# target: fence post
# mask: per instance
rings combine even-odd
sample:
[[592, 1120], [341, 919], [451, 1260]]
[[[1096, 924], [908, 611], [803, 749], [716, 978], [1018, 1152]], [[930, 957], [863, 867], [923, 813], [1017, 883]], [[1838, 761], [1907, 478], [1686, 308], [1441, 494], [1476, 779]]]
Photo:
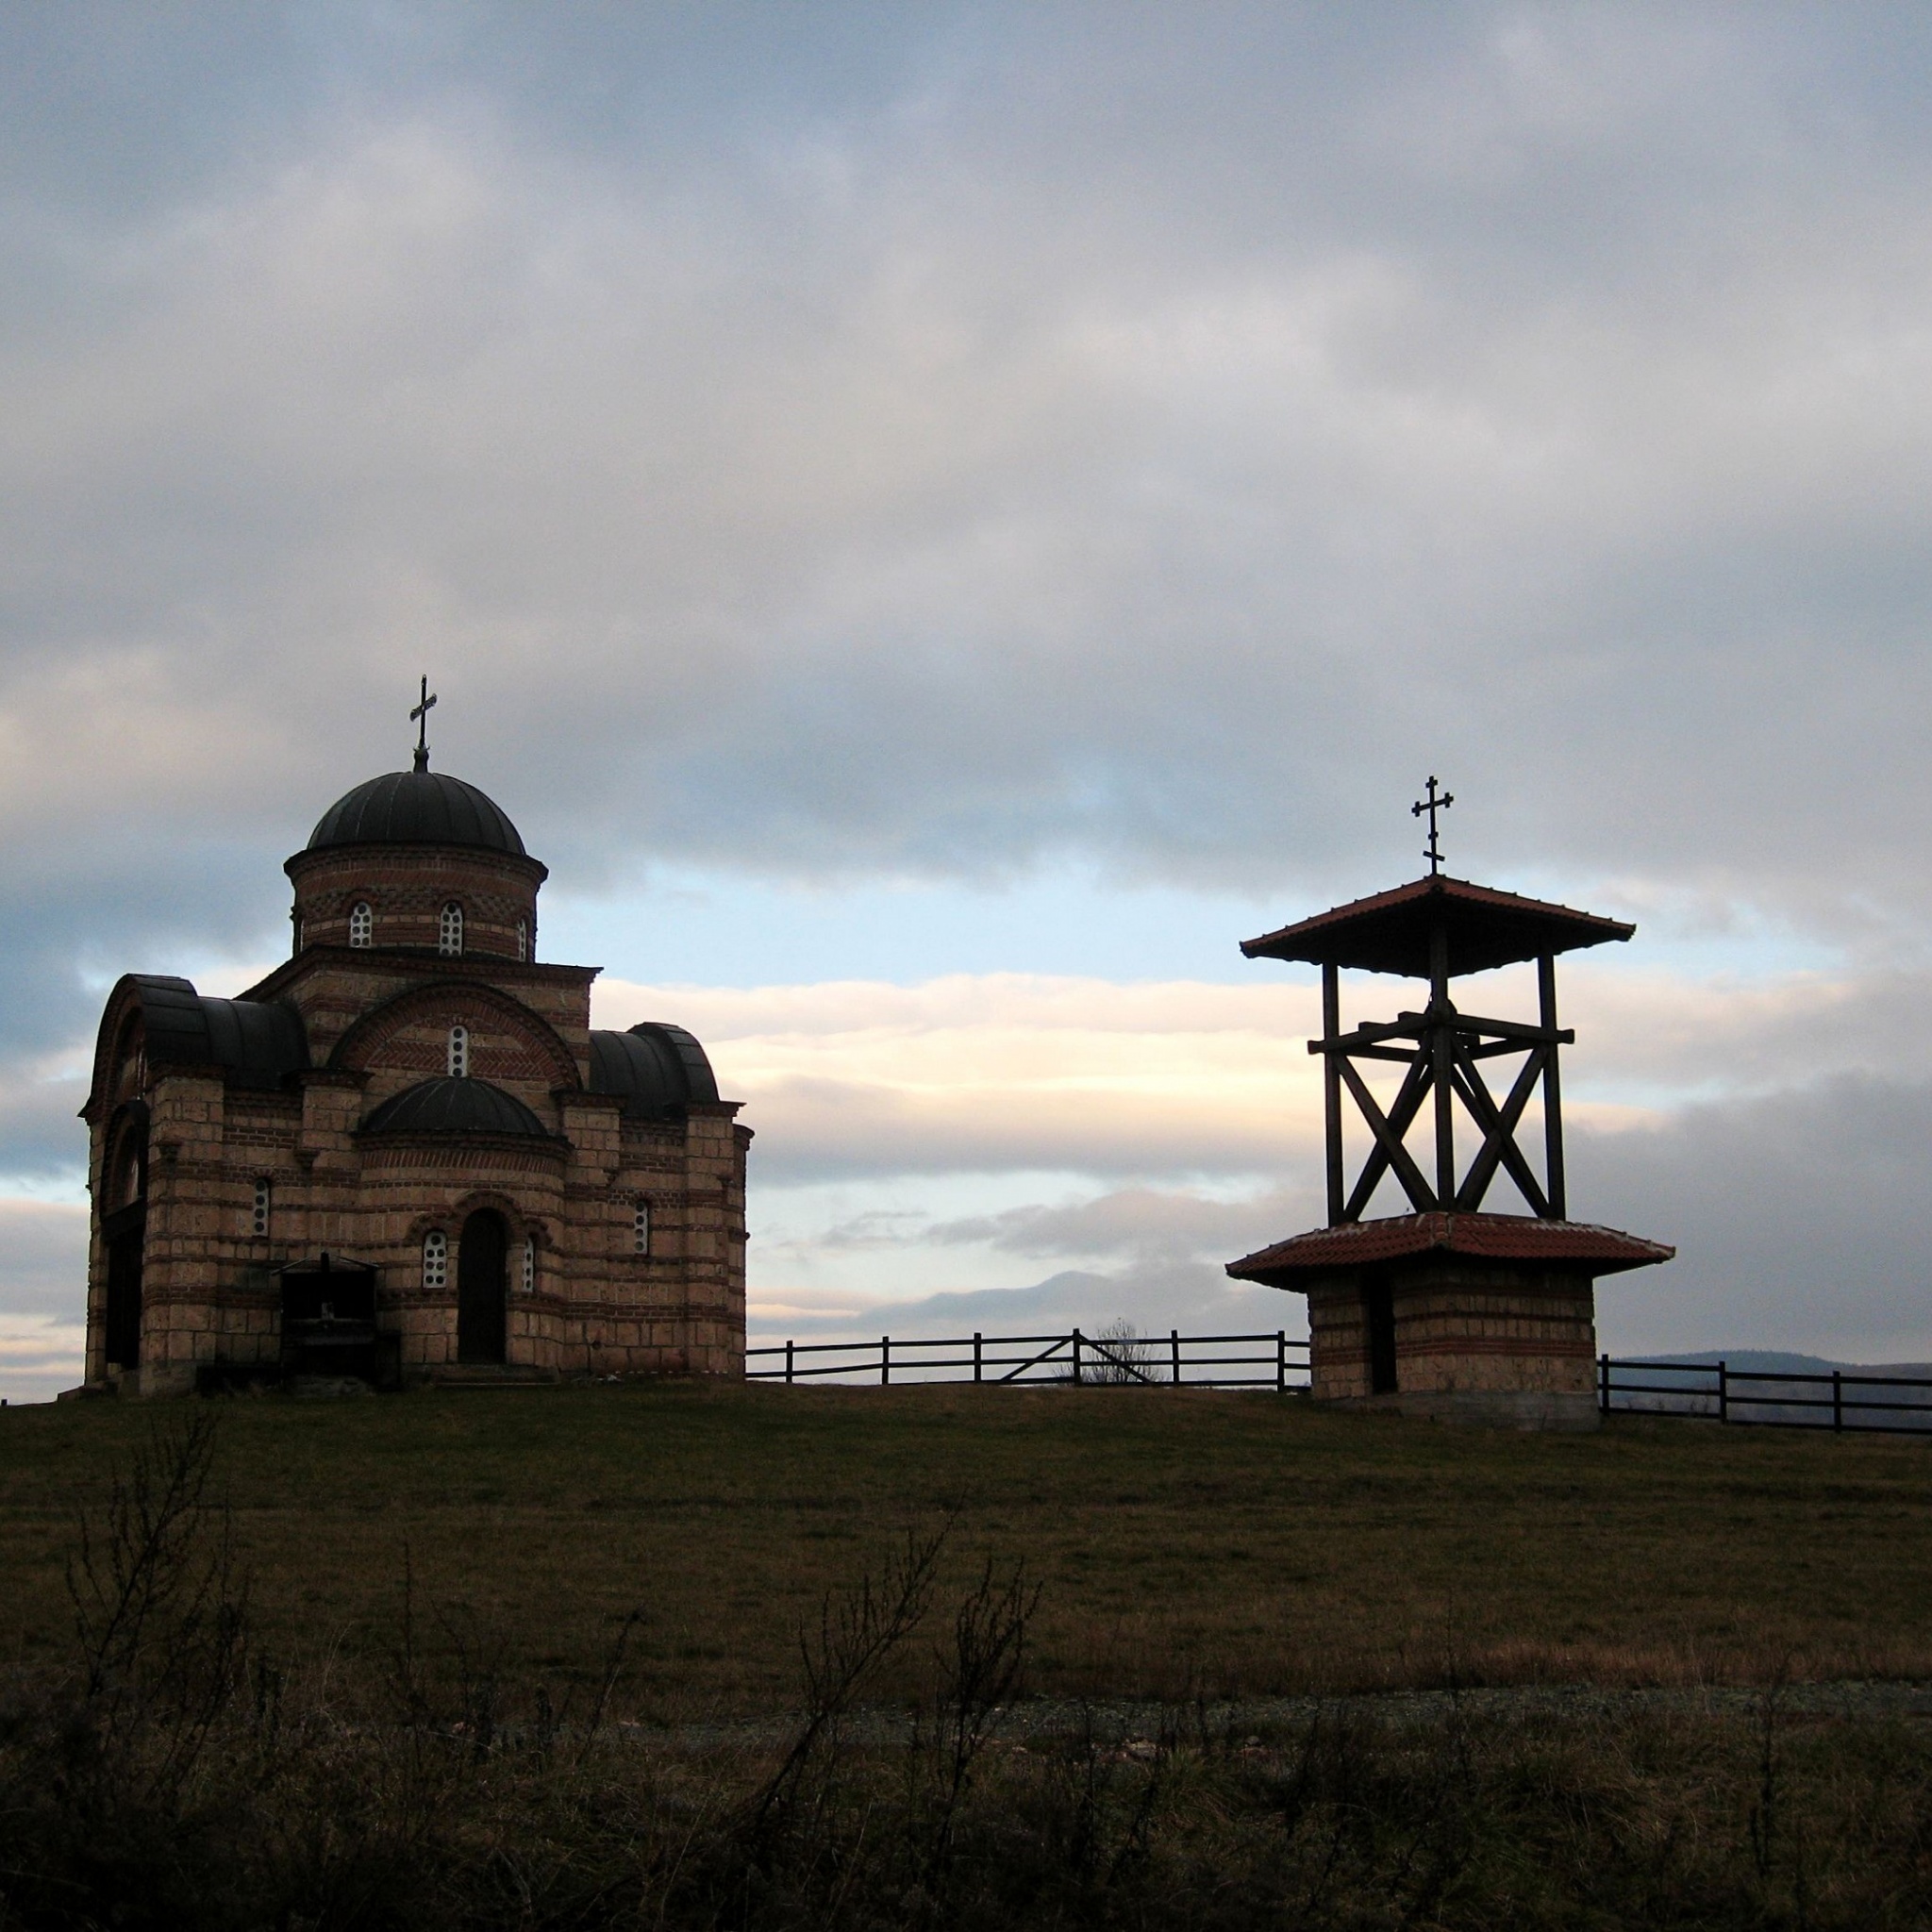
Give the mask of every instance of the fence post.
[[1610, 1358], [1607, 1353], [1599, 1357], [1599, 1407], [1601, 1415], [1608, 1415], [1610, 1407]]
[[1174, 1386], [1177, 1388], [1182, 1384], [1182, 1363], [1180, 1342], [1177, 1329], [1172, 1329], [1171, 1334], [1172, 1374]]
[[1076, 1386], [1083, 1382], [1081, 1349], [1083, 1337], [1077, 1326], [1073, 1332], [1072, 1339], [1073, 1380]]
[[785, 1345], [785, 1380], [788, 1385], [792, 1385], [794, 1378], [794, 1342], [792, 1339], [788, 1339]]
[[1286, 1345], [1285, 1331], [1277, 1331], [1276, 1392], [1285, 1392], [1287, 1384], [1286, 1379]]
[[1834, 1370], [1832, 1374], [1832, 1412], [1834, 1432], [1842, 1432], [1842, 1407], [1841, 1371]]
[[1721, 1424], [1728, 1423], [1727, 1362], [1722, 1360], [1717, 1364], [1718, 1383], [1718, 1418]]
[[983, 1380], [983, 1338], [979, 1330], [974, 1333], [974, 1381], [977, 1384]]
[[890, 1335], [881, 1337], [881, 1386], [886, 1386], [890, 1380]]

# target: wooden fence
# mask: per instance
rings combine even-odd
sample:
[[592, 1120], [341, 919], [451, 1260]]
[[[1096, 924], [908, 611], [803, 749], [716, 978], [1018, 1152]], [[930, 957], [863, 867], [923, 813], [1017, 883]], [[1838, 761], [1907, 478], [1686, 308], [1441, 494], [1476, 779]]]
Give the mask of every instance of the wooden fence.
[[1307, 1344], [1282, 1332], [1192, 1336], [1172, 1329], [1167, 1336], [1089, 1335], [1077, 1328], [1058, 1335], [891, 1338], [863, 1342], [787, 1342], [747, 1349], [746, 1377], [791, 1384], [810, 1380], [900, 1382], [966, 1381], [999, 1384], [1131, 1384], [1227, 1389], [1306, 1390], [1308, 1382]]
[[1844, 1373], [1814, 1374], [1731, 1369], [1727, 1364], [1617, 1360], [1604, 1355], [1599, 1360], [1598, 1399], [1603, 1414], [1635, 1412], [1713, 1419], [1723, 1424], [1820, 1428], [1840, 1432], [1932, 1433], [1932, 1379]]

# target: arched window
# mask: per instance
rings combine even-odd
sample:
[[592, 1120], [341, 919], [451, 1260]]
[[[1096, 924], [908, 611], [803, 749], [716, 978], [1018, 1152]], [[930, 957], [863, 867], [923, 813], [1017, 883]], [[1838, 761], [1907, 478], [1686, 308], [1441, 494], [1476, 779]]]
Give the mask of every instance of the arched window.
[[634, 1203], [633, 1226], [633, 1251], [639, 1255], [649, 1255], [651, 1247], [651, 1214], [649, 1201], [640, 1195]]
[[257, 1238], [266, 1238], [270, 1232], [271, 1185], [269, 1177], [261, 1176], [255, 1180], [251, 1218], [251, 1234]]
[[292, 952], [299, 953], [303, 945], [303, 922], [300, 914], [291, 914], [292, 939]]
[[441, 915], [439, 932], [439, 953], [445, 956], [460, 956], [463, 951], [463, 910], [459, 903], [453, 901], [444, 905]]
[[536, 1248], [533, 1237], [526, 1237], [523, 1244], [521, 1258], [521, 1289], [525, 1294], [534, 1292], [536, 1282]]
[[446, 1235], [441, 1230], [433, 1230], [425, 1235], [423, 1246], [423, 1285], [425, 1290], [441, 1290], [448, 1285], [448, 1246]]
[[117, 1156], [119, 1181], [109, 1195], [118, 1207], [132, 1206], [144, 1198], [146, 1191], [147, 1152], [145, 1137], [130, 1130], [123, 1133]]
[[517, 923], [516, 931], [516, 955], [519, 961], [528, 961], [530, 955], [530, 931], [528, 919], [520, 918]]
[[447, 1071], [450, 1077], [464, 1078], [470, 1074], [470, 1039], [468, 1030], [463, 1024], [454, 1024], [449, 1030], [447, 1047]]
[[358, 902], [352, 908], [349, 919], [348, 937], [350, 947], [359, 949], [371, 947], [373, 941], [373, 911], [368, 902]]

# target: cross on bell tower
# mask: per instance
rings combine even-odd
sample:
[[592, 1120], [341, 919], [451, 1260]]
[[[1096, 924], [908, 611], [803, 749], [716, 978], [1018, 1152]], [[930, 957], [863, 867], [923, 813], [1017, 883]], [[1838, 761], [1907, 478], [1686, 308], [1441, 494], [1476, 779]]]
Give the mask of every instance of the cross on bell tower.
[[1439, 844], [1438, 813], [1452, 807], [1455, 802], [1453, 794], [1444, 790], [1438, 795], [1438, 780], [1432, 774], [1427, 780], [1425, 800], [1414, 802], [1411, 808], [1412, 815], [1419, 817], [1426, 813], [1429, 824], [1428, 843], [1423, 855], [1428, 859], [1431, 875], [1440, 874], [1441, 859]]

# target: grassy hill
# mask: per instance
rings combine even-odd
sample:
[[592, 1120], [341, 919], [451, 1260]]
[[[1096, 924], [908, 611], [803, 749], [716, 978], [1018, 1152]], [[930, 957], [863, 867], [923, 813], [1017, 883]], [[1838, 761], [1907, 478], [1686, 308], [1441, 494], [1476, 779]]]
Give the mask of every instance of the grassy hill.
[[[264, 1638], [284, 1655], [382, 1655], [395, 1641], [408, 1570], [420, 1636], [490, 1649], [510, 1670], [573, 1678], [594, 1674], [627, 1612], [643, 1609], [631, 1654], [634, 1701], [661, 1715], [767, 1710], [795, 1695], [797, 1630], [828, 1589], [853, 1582], [905, 1528], [954, 1515], [948, 1560], [955, 1572], [1021, 1560], [1044, 1587], [1030, 1682], [1047, 1692], [1170, 1696], [1471, 1682], [1760, 1680], [1771, 1675], [1932, 1674], [1932, 1446], [1620, 1418], [1593, 1438], [1530, 1437], [1317, 1410], [1293, 1398], [1139, 1390], [792, 1390], [681, 1386], [444, 1392], [340, 1402], [237, 1400], [222, 1406], [218, 1461]], [[62, 1573], [78, 1509], [100, 1504], [116, 1465], [181, 1407], [96, 1403], [0, 1411], [0, 1614], [25, 1661], [57, 1653], [70, 1626]]]

